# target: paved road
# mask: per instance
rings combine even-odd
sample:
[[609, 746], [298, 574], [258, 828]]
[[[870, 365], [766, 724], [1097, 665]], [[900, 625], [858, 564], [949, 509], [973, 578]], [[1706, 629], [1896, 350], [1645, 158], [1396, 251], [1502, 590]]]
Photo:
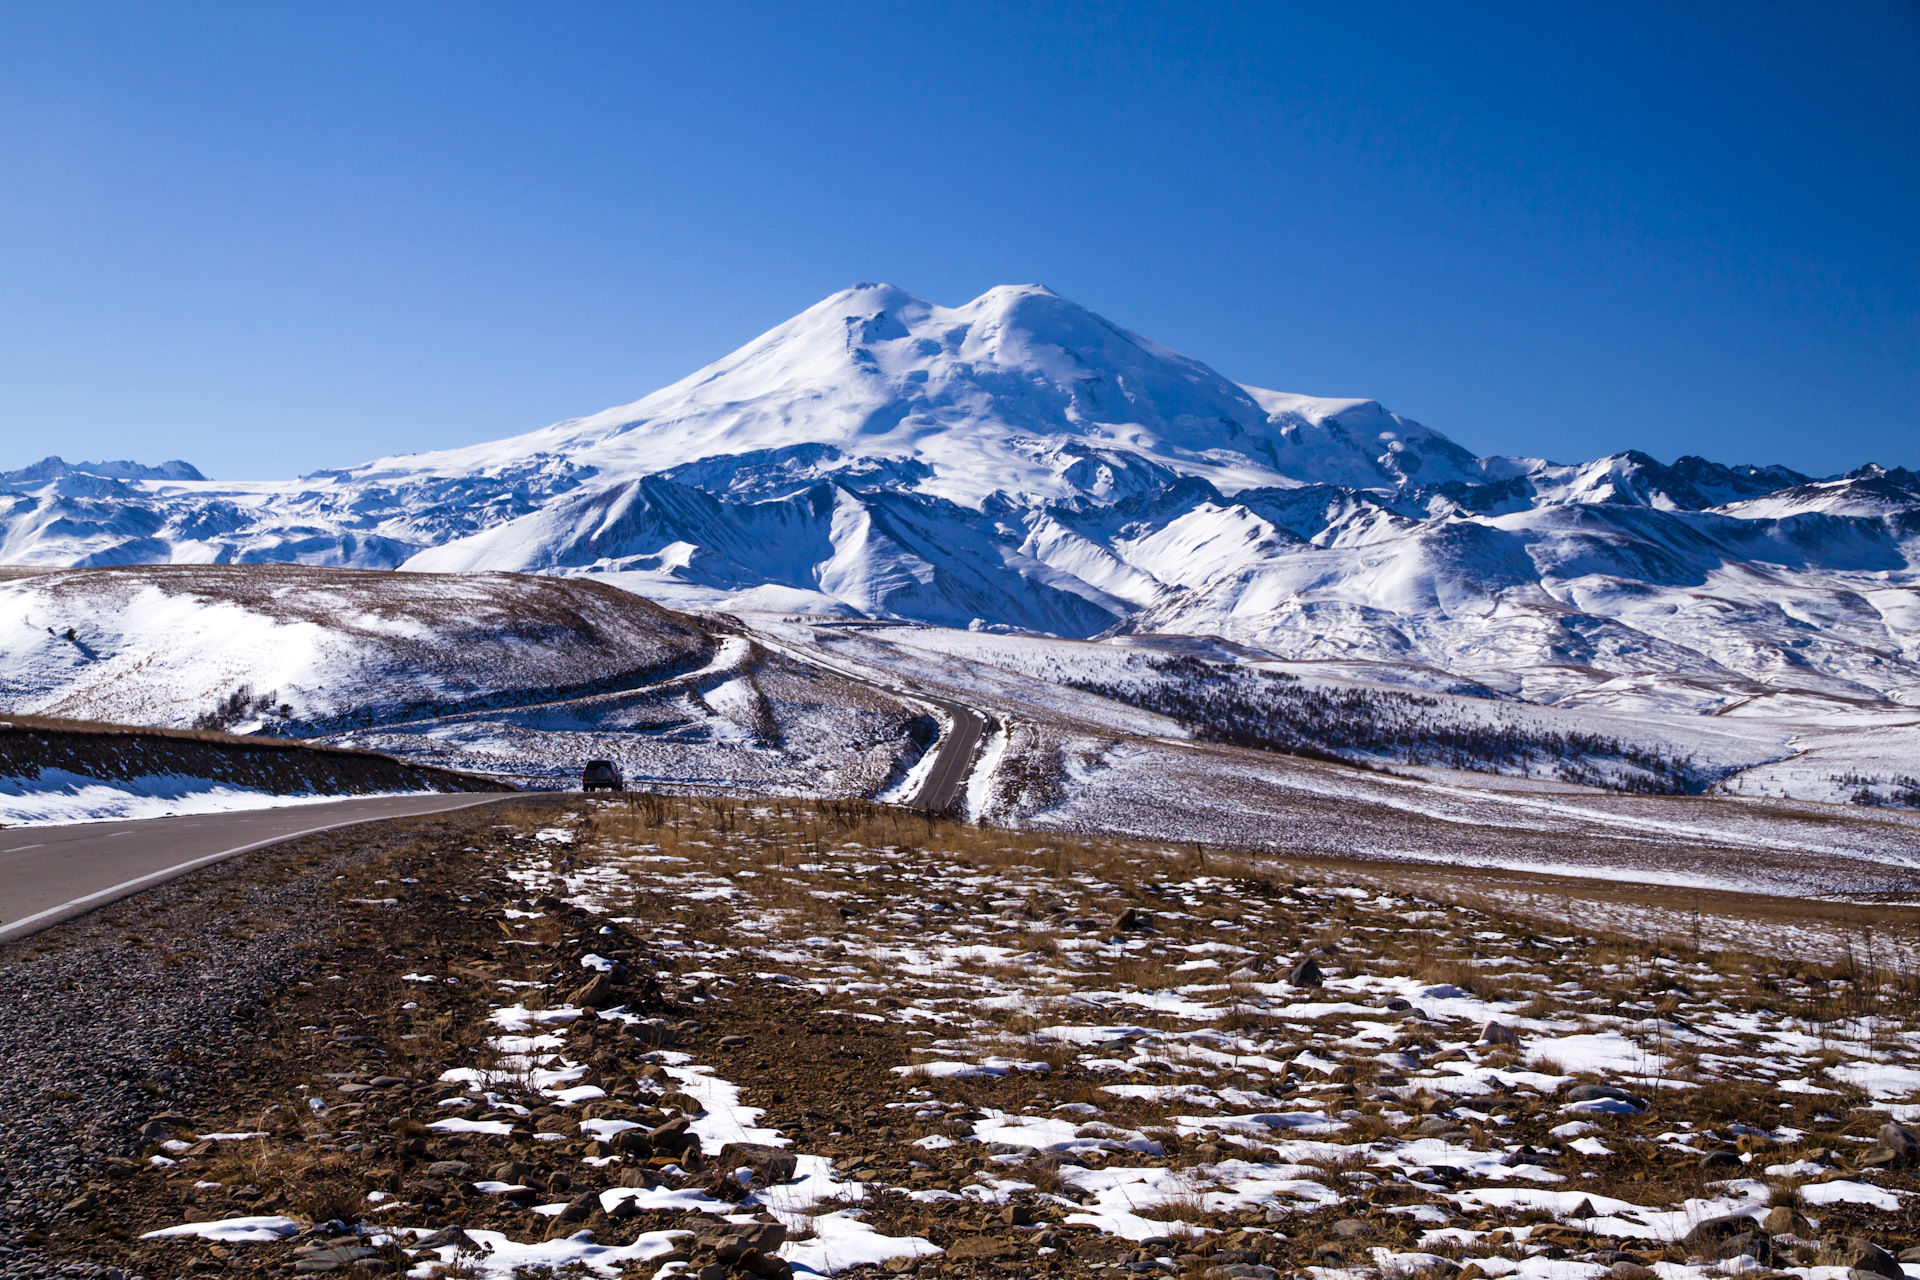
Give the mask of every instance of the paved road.
[[10, 942], [214, 861], [302, 835], [356, 823], [442, 812], [506, 798], [514, 793], [460, 793], [454, 794], [372, 797], [230, 813], [43, 827], [17, 827], [0, 830], [0, 943]]
[[972, 758], [986, 725], [985, 717], [973, 710], [956, 703], [919, 694], [915, 696], [937, 704], [951, 716], [953, 728], [938, 742], [936, 759], [911, 807], [937, 813], [946, 811], [958, 800], [970, 774]]
[[[728, 621], [767, 647], [792, 659], [885, 694], [936, 706], [949, 716], [953, 727], [937, 742], [935, 760], [917, 795], [907, 803], [907, 807], [938, 813], [950, 809], [959, 798], [969, 776], [973, 757], [986, 726], [986, 717], [972, 708], [915, 689], [865, 678], [749, 629], [736, 617]], [[858, 627], [896, 624], [863, 621], [813, 624], [821, 626]]]

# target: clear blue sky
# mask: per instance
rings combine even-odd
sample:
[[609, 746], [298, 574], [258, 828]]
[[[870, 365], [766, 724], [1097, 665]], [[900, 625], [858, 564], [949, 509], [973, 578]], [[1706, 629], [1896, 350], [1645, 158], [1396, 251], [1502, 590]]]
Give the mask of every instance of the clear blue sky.
[[216, 476], [265, 478], [516, 433], [640, 397], [845, 285], [873, 278], [954, 305], [997, 283], [1039, 281], [1238, 380], [1289, 391], [1374, 397], [1476, 449], [1576, 460], [1627, 448], [1836, 471], [1870, 460], [1920, 467], [1920, 12], [1910, 3], [1195, 5], [392, 3], [62, 3], [0, 3], [0, 468], [44, 456], [188, 458]]

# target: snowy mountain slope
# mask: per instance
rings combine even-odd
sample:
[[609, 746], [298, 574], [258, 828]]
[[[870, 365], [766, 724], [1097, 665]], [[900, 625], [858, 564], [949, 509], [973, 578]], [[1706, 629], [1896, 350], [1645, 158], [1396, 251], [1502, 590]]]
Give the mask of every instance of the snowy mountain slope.
[[183, 728], [214, 715], [217, 727], [293, 736], [465, 706], [512, 702], [515, 694], [620, 685], [700, 664], [712, 642], [689, 622], [631, 595], [593, 582], [496, 574], [404, 576], [271, 565], [82, 570], [21, 575], [0, 582], [0, 682], [7, 712]]
[[1636, 451], [1569, 466], [1532, 458], [1483, 458], [1372, 401], [1311, 398], [1246, 387], [1037, 286], [999, 287], [960, 307], [940, 307], [883, 284], [839, 292], [694, 374], [633, 403], [500, 442], [365, 464], [282, 483], [207, 482], [189, 468], [43, 463], [0, 480], [0, 564], [299, 563], [450, 573], [490, 570], [593, 576], [680, 606], [769, 607], [1091, 636], [1113, 632], [1217, 635], [1283, 660], [1366, 666], [1371, 677], [1569, 704], [1743, 714], [1807, 698], [1840, 710], [1920, 703], [1920, 476], [1870, 467], [1830, 480], [1688, 457], [1667, 465]]

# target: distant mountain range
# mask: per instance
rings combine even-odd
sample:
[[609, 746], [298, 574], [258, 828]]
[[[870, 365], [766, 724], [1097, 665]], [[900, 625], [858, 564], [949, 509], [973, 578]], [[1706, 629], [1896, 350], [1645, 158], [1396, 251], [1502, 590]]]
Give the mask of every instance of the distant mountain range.
[[414, 570], [591, 573], [674, 605], [844, 613], [1083, 636], [1122, 632], [1217, 636], [1259, 655], [1387, 682], [1623, 709], [1792, 715], [1920, 705], [1920, 475], [1872, 466], [1818, 480], [1778, 466], [1726, 466], [1689, 456], [1667, 465], [1636, 451], [1569, 466], [1534, 458], [1482, 457], [1370, 400], [1319, 399], [1243, 386], [1037, 286], [999, 287], [956, 309], [933, 305], [888, 285], [863, 284], [830, 297], [717, 362], [632, 404], [496, 443], [379, 461], [284, 482], [210, 482], [185, 463], [40, 464], [0, 475], [0, 563], [58, 565], [280, 561]]

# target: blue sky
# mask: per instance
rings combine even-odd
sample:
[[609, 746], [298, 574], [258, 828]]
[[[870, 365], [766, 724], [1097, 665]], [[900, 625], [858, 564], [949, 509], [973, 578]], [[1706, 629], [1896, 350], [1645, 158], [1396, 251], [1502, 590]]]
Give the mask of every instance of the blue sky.
[[954, 305], [997, 283], [1037, 281], [1238, 380], [1284, 390], [1374, 397], [1476, 449], [1576, 460], [1628, 448], [1833, 472], [1869, 460], [1920, 467], [1920, 9], [1890, 0], [1830, 5], [837, 5], [336, 3], [0, 6], [0, 468], [44, 456], [186, 458], [218, 476], [264, 478], [513, 434], [640, 397], [836, 290], [872, 278]]

